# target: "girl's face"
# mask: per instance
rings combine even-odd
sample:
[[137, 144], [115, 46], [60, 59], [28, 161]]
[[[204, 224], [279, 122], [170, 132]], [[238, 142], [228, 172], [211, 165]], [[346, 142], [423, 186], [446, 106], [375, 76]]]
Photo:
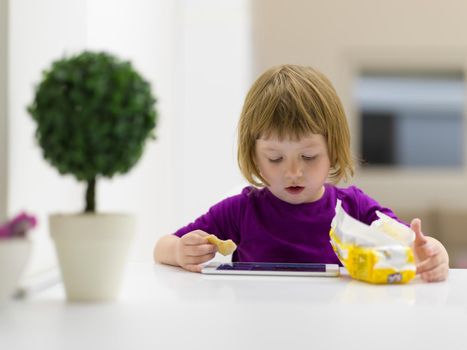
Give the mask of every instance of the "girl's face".
[[285, 139], [281, 141], [276, 137], [272, 137], [267, 139], [261, 138], [256, 141], [256, 161], [261, 174], [269, 184], [268, 188], [275, 196], [282, 200], [292, 204], [296, 204], [313, 202], [321, 198], [324, 192], [324, 184], [327, 180], [330, 169], [330, 161], [328, 155], [326, 141], [323, 135], [316, 134], [312, 134], [297, 141], [293, 141], [289, 139]]

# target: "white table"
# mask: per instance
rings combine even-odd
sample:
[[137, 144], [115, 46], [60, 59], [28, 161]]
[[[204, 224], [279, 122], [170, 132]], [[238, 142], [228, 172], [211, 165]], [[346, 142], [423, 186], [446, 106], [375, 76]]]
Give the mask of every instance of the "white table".
[[347, 276], [337, 278], [319, 277], [209, 276], [187, 272], [174, 267], [141, 263], [128, 265], [121, 294], [117, 302], [102, 304], [66, 303], [61, 284], [30, 299], [9, 302], [0, 309], [0, 349], [16, 350], [31, 349], [61, 350], [110, 349], [301, 349], [412, 349], [467, 349], [467, 270], [451, 270], [448, 282], [428, 284], [416, 279], [406, 285], [372, 285], [352, 280]]

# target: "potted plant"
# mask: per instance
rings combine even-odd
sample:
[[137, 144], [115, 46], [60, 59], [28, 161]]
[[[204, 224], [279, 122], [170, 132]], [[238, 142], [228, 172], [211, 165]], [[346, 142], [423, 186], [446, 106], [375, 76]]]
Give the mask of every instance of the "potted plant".
[[78, 214], [57, 214], [49, 216], [50, 232], [55, 245], [68, 301], [88, 301], [111, 300], [117, 296], [121, 278], [131, 242], [135, 233], [135, 218], [128, 214], [105, 214], [96, 212], [96, 186], [98, 178], [127, 173], [141, 157], [147, 140], [154, 137], [157, 116], [154, 99], [150, 86], [132, 66], [130, 62], [123, 61], [108, 53], [85, 51], [79, 54], [57, 60], [44, 72], [28, 110], [37, 125], [35, 136], [43, 152], [44, 158], [62, 174], [70, 174], [86, 184], [85, 205], [83, 212]]

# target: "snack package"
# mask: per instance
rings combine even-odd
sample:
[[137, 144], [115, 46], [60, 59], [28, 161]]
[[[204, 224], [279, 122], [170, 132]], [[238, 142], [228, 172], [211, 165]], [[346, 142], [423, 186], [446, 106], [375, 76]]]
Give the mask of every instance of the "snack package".
[[207, 236], [207, 238], [208, 242], [217, 246], [218, 250], [219, 253], [225, 256], [232, 254], [236, 249], [237, 247], [235, 243], [231, 240], [220, 240], [217, 236], [210, 234], [212, 235]]
[[415, 238], [415, 234], [411, 229], [388, 216], [377, 211], [378, 219], [369, 226], [355, 219], [346, 213], [338, 200], [336, 207], [336, 214], [332, 221], [330, 233], [331, 243], [339, 259], [345, 267], [352, 278], [376, 284], [407, 283], [415, 277], [416, 270], [413, 252], [411, 246]]

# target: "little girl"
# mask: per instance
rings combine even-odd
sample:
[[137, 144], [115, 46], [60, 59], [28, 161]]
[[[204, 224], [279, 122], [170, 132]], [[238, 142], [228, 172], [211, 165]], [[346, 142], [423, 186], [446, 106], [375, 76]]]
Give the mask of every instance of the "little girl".
[[[231, 239], [239, 246], [232, 256], [232, 261], [257, 262], [303, 262], [340, 263], [330, 244], [329, 231], [337, 199], [342, 200], [342, 206], [348, 214], [367, 224], [377, 219], [377, 210], [397, 219], [396, 215], [388, 208], [383, 207], [356, 187], [338, 188], [335, 184], [353, 175], [353, 164], [350, 152], [350, 139], [348, 126], [342, 105], [332, 85], [326, 77], [312, 68], [293, 65], [282, 65], [268, 70], [257, 79], [247, 94], [239, 122], [238, 135], [238, 161], [242, 174], [253, 186], [247, 187], [238, 195], [227, 198], [210, 208], [208, 212], [174, 233], [161, 237], [154, 248], [154, 259], [159, 262], [179, 266], [190, 271], [199, 272], [202, 264], [214, 258], [217, 246], [209, 243], [206, 237], [211, 233], [224, 240]], [[425, 281], [441, 281], [446, 279], [449, 267], [447, 251], [439, 241], [422, 233], [420, 219], [413, 219], [410, 226], [416, 234], [414, 249], [417, 265], [417, 271]]]

